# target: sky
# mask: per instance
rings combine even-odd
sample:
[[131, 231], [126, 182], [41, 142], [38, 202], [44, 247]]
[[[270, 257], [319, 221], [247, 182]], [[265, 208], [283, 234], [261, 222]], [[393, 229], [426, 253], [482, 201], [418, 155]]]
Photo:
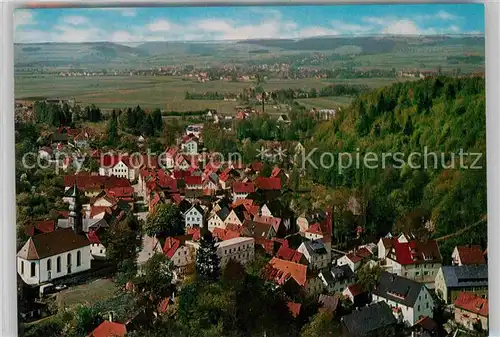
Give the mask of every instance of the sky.
[[188, 41], [231, 40], [277, 38], [303, 38], [316, 36], [386, 34], [390, 35], [477, 34], [484, 33], [484, 7], [480, 4], [424, 4], [418, 5], [281, 6], [277, 7], [183, 7], [139, 8], [82, 8], [60, 9], [19, 9], [14, 14], [15, 33], [14, 37], [15, 43], [61, 42], [86, 42], [107, 41], [119, 43], [127, 43], [151, 41]]

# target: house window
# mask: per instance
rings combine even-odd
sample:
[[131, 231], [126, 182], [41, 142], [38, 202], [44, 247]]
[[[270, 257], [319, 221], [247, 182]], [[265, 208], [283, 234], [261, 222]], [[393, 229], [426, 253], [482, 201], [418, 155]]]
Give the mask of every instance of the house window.
[[56, 270], [58, 273], [61, 272], [61, 257], [59, 257], [61, 256], [57, 257], [56, 264]]
[[51, 260], [50, 257], [47, 261], [47, 271], [51, 271]]
[[77, 266], [80, 266], [81, 264], [81, 251], [77, 251], [77, 263], [76, 261]]
[[71, 253], [68, 253], [67, 256], [67, 264], [68, 266], [71, 265]]
[[30, 275], [31, 277], [35, 277], [36, 275], [36, 266], [35, 262], [31, 262], [31, 271]]
[[24, 261], [21, 261], [21, 274], [24, 275]]
[[426, 306], [427, 310], [429, 307], [429, 303], [427, 301]]
[[420, 305], [418, 305], [417, 310], [420, 311]]

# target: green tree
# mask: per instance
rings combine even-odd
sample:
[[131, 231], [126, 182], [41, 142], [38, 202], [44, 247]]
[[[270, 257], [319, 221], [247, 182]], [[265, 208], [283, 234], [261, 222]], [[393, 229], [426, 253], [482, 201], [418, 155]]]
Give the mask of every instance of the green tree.
[[161, 131], [163, 128], [163, 120], [161, 110], [157, 108], [158, 109], [153, 110], [152, 115], [153, 123], [156, 130]]
[[141, 132], [146, 136], [152, 136], [154, 135], [155, 127], [151, 115], [147, 115], [147, 117], [145, 118], [141, 127]]
[[177, 205], [173, 204], [162, 204], [157, 206], [154, 212], [149, 214], [147, 218], [144, 230], [145, 233], [150, 236], [171, 236], [180, 235], [184, 233], [183, 225], [181, 219], [181, 213]]
[[358, 284], [360, 284], [364, 291], [372, 291], [375, 286], [378, 282], [382, 269], [378, 264], [373, 266], [366, 264], [360, 268], [356, 272], [356, 279]]
[[111, 145], [115, 145], [117, 143], [118, 139], [118, 124], [116, 112], [117, 111], [113, 110], [112, 113], [111, 117], [108, 123], [107, 130], [108, 143]]
[[134, 286], [137, 290], [137, 294], [139, 302], [139, 306], [143, 306], [155, 310], [160, 302], [167, 297], [171, 296], [174, 289], [172, 282], [174, 274], [173, 271], [174, 267], [171, 261], [162, 253], [156, 253], [141, 267], [139, 275], [133, 281]]
[[330, 337], [339, 336], [340, 330], [339, 324], [335, 322], [331, 313], [325, 311], [317, 313], [313, 316], [311, 322], [307, 323], [302, 329], [300, 333], [300, 337], [316, 337], [321, 336]]
[[102, 319], [97, 311], [95, 311], [92, 307], [88, 306], [81, 305], [75, 309], [73, 318], [75, 330], [77, 336], [82, 337], [86, 336], [99, 325], [102, 321]]
[[215, 245], [215, 241], [211, 233], [206, 228], [202, 228], [202, 236], [200, 241], [200, 245], [197, 251], [196, 258], [196, 272], [197, 276], [200, 280], [211, 281], [215, 281], [219, 279], [220, 273], [220, 259], [217, 253], [217, 249]]
[[140, 241], [137, 236], [141, 233], [138, 230], [139, 225], [138, 221], [131, 211], [129, 212], [125, 219], [119, 222], [112, 223], [102, 238], [103, 245], [106, 246], [106, 252], [107, 258], [115, 263], [117, 263], [123, 260], [130, 260], [135, 261], [137, 254], [137, 249], [140, 245]]

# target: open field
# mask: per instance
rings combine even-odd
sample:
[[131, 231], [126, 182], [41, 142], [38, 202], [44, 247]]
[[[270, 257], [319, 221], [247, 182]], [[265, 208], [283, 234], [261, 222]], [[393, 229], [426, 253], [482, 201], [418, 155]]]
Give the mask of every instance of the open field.
[[[222, 113], [233, 113], [239, 102], [232, 102], [209, 100], [185, 100], [185, 91], [202, 93], [210, 91], [224, 93], [237, 93], [254, 85], [254, 82], [241, 82], [213, 81], [202, 83], [180, 77], [156, 76], [106, 76], [84, 77], [61, 77], [53, 75], [18, 75], [15, 82], [15, 91], [16, 99], [36, 99], [48, 97], [74, 98], [83, 105], [94, 104], [102, 108], [123, 108], [139, 105], [145, 108], [159, 108], [169, 111], [181, 111], [211, 109], [216, 109]], [[289, 80], [271, 79], [262, 85], [266, 91], [284, 88], [305, 89], [315, 88], [319, 89], [335, 83], [362, 84], [374, 88], [394, 83], [397, 79], [377, 78], [368, 79], [311, 79]]]
[[58, 293], [56, 297], [57, 308], [72, 307], [79, 304], [91, 304], [97, 301], [108, 298], [114, 295], [117, 289], [114, 283], [109, 279], [99, 279], [89, 283], [64, 290]]
[[353, 97], [340, 96], [342, 97], [328, 97], [314, 98], [298, 99], [297, 101], [301, 104], [308, 108], [325, 109], [330, 109], [335, 108], [339, 106], [344, 106], [348, 105], [351, 101]]

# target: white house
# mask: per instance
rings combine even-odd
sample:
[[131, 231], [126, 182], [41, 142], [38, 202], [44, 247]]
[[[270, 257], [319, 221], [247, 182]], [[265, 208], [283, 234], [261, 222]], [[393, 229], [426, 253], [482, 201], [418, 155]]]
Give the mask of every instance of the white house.
[[208, 219], [208, 227], [211, 232], [215, 228], [219, 228], [226, 229], [225, 220], [231, 211], [227, 208], [225, 207], [218, 211], [213, 213]]
[[194, 263], [194, 251], [192, 246], [186, 245], [186, 240], [192, 238], [192, 236], [180, 236], [176, 237], [170, 237], [165, 240], [165, 243], [163, 248], [163, 252], [181, 274], [185, 272], [188, 267]]
[[393, 310], [394, 315], [399, 321], [404, 323], [408, 326], [412, 326], [421, 318], [425, 316], [432, 318], [435, 304], [430, 292], [426, 285], [388, 272], [382, 272], [378, 283], [373, 291], [373, 302], [378, 302], [382, 301], [387, 303]]
[[186, 154], [197, 154], [198, 152], [198, 140], [195, 136], [184, 141], [183, 142], [181, 145], [182, 152]]
[[452, 253], [452, 264], [460, 266], [466, 265], [470, 265], [487, 264], [481, 246], [477, 245], [469, 245], [467, 246], [456, 246]]
[[125, 156], [104, 156], [101, 160], [101, 164], [99, 170], [99, 175], [104, 176], [114, 176], [129, 179], [127, 180], [133, 181], [137, 176], [138, 167], [134, 167], [131, 165], [130, 158]]
[[[220, 259], [220, 265], [222, 269], [230, 259], [245, 264], [253, 260], [255, 250], [254, 246], [255, 242], [254, 238], [246, 237], [239, 237], [235, 238], [222, 241], [216, 243], [217, 250], [217, 254]], [[186, 244], [192, 247], [197, 251], [199, 247], [199, 243], [191, 241], [186, 241]]]
[[425, 282], [429, 287], [433, 287], [435, 278], [442, 264], [442, 258], [436, 240], [420, 241], [409, 235], [401, 234], [399, 237], [390, 239], [386, 238], [380, 240], [378, 244], [378, 255], [382, 262], [385, 269], [389, 272], [420, 282]]
[[190, 208], [184, 213], [185, 226], [188, 228], [197, 227], [202, 227], [203, 223], [203, 219], [204, 211], [202, 207], [200, 205], [196, 204], [197, 205], [194, 205]]
[[101, 241], [95, 231], [89, 231], [87, 234], [87, 238], [89, 239], [91, 252], [91, 258], [94, 259], [105, 259], [106, 257], [106, 248], [101, 242]]
[[298, 247], [297, 251], [303, 254], [309, 263], [308, 268], [315, 270], [323, 269], [329, 265], [331, 261], [331, 251], [325, 247], [325, 244], [320, 240], [316, 240], [314, 241], [305, 241]]
[[75, 233], [72, 228], [66, 228], [47, 233], [36, 235], [28, 239], [17, 255], [17, 267], [18, 273], [25, 283], [29, 285], [39, 285], [63, 277], [71, 275], [91, 269], [91, 253], [90, 242], [85, 235], [80, 235]]

